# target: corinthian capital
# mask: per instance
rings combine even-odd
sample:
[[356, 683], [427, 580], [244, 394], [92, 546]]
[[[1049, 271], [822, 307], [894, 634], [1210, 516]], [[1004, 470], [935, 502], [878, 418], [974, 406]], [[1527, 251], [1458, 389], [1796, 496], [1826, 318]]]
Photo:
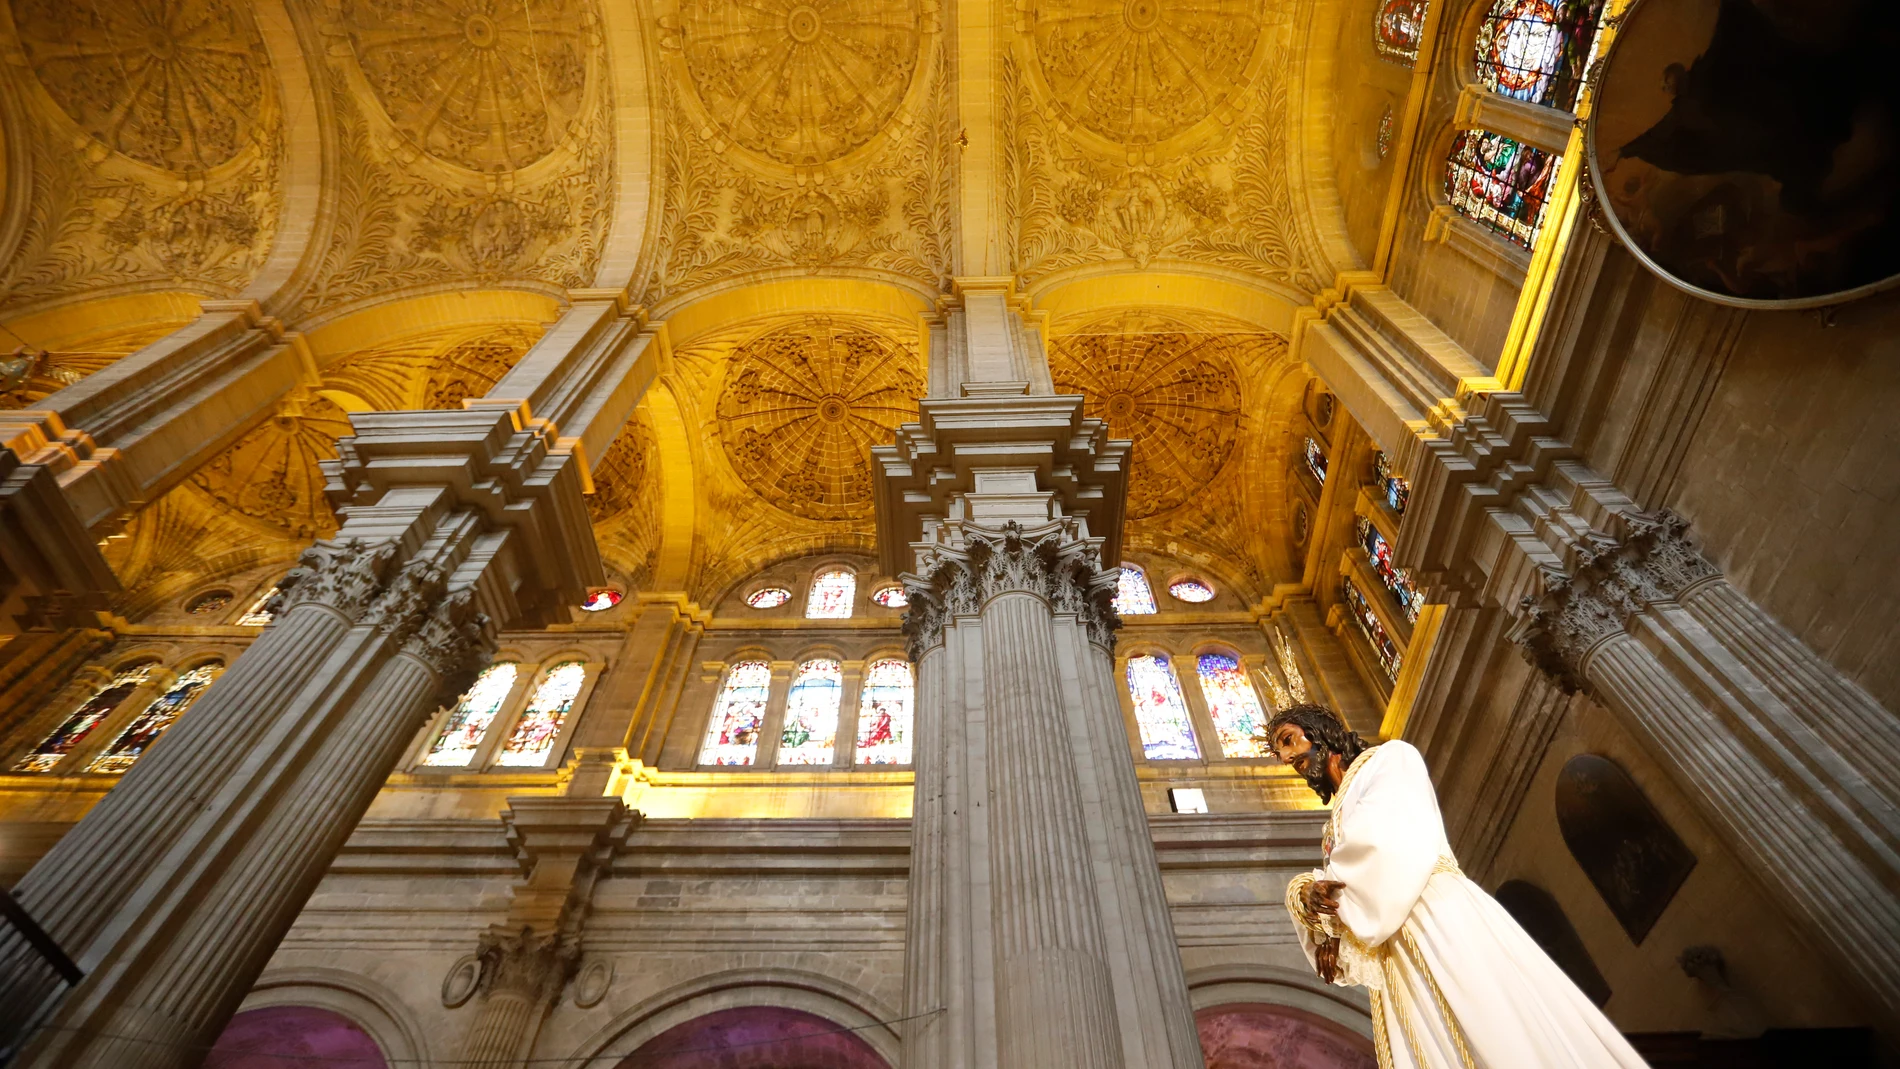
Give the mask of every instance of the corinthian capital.
[[480, 990], [486, 996], [511, 995], [532, 1002], [554, 1002], [577, 967], [580, 955], [579, 940], [571, 935], [538, 933], [529, 925], [516, 930], [495, 926], [481, 936], [477, 956], [481, 964]]
[[493, 653], [495, 641], [489, 617], [476, 609], [474, 589], [465, 587], [445, 594], [435, 601], [426, 613], [418, 614], [415, 626], [403, 642], [402, 651], [430, 666], [440, 680], [442, 694], [450, 696], [464, 692]]
[[910, 603], [903, 623], [913, 662], [941, 639], [942, 630], [955, 616], [978, 613], [990, 599], [1008, 593], [1028, 593], [1046, 601], [1053, 612], [1076, 615], [1093, 642], [1112, 650], [1114, 632], [1121, 624], [1113, 606], [1117, 575], [1101, 567], [1097, 548], [1089, 541], [1076, 537], [1072, 527], [1064, 522], [1029, 534], [1017, 522], [1009, 522], [999, 532], [967, 527], [957, 545], [938, 546], [924, 574], [902, 576]]
[[397, 551], [394, 539], [368, 544], [358, 538], [344, 541], [320, 541], [304, 551], [299, 562], [278, 584], [278, 591], [265, 608], [276, 617], [304, 602], [322, 604], [340, 613], [353, 623], [359, 619], [381, 591]]

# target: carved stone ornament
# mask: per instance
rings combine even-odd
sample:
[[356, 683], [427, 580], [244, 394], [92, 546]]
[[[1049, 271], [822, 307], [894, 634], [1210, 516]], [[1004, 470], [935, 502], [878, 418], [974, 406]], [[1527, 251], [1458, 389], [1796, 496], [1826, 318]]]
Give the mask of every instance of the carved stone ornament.
[[1602, 640], [1623, 630], [1628, 619], [1652, 603], [1673, 600], [1692, 585], [1720, 574], [1686, 539], [1687, 521], [1667, 508], [1650, 515], [1632, 514], [1622, 517], [1628, 536], [1621, 541], [1597, 533], [1577, 549], [1578, 564], [1572, 575], [1550, 566], [1542, 570], [1542, 592], [1523, 597], [1518, 604], [1519, 620], [1510, 635], [1528, 661], [1570, 693], [1590, 690], [1584, 669], [1588, 655]]
[[573, 1001], [576, 1006], [584, 1009], [593, 1007], [603, 1000], [611, 987], [615, 971], [612, 959], [595, 957], [589, 959], [581, 968], [573, 984]]
[[507, 995], [530, 1001], [554, 1002], [576, 970], [580, 959], [579, 940], [573, 936], [540, 934], [527, 925], [516, 932], [496, 926], [481, 936], [477, 955], [481, 963], [480, 990], [485, 997]]
[[319, 603], [332, 608], [354, 623], [359, 619], [383, 588], [386, 576], [398, 550], [394, 539], [370, 544], [355, 538], [341, 542], [329, 541], [318, 542], [301, 555], [299, 565], [291, 570], [278, 585], [278, 592], [265, 607], [272, 616], [281, 619], [284, 613], [300, 604]]
[[430, 611], [417, 617], [418, 624], [404, 642], [401, 651], [428, 664], [441, 681], [441, 695], [451, 697], [465, 692], [494, 653], [495, 639], [489, 617], [476, 609], [474, 590], [469, 586], [448, 593], [435, 601]]
[[1009, 592], [1026, 592], [1047, 600], [1053, 612], [1076, 615], [1092, 642], [1111, 651], [1120, 620], [1113, 607], [1119, 571], [1102, 568], [1096, 548], [1060, 529], [1032, 540], [1026, 537], [1020, 524], [1011, 521], [996, 535], [973, 534], [962, 548], [941, 547], [924, 575], [901, 575], [910, 603], [902, 624], [913, 663], [942, 639], [942, 630], [955, 616], [977, 614], [990, 599]]
[[465, 1004], [479, 990], [482, 974], [482, 961], [479, 955], [469, 954], [457, 960], [450, 968], [444, 978], [441, 989], [441, 999], [444, 1006], [453, 1009]]

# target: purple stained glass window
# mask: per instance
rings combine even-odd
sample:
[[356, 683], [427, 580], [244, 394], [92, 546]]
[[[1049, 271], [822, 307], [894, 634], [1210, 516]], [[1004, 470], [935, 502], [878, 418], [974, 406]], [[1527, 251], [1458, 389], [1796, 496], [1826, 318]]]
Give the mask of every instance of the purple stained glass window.
[[1157, 613], [1156, 603], [1145, 575], [1139, 568], [1124, 565], [1120, 570], [1114, 607], [1119, 615], [1140, 615]]
[[152, 701], [85, 770], [96, 773], [119, 773], [130, 767], [163, 732], [177, 720], [215, 678], [221, 667], [216, 663], [195, 668], [182, 674], [165, 693]]
[[1264, 730], [1265, 716], [1257, 695], [1237, 657], [1227, 653], [1202, 653], [1197, 660], [1199, 682], [1215, 727], [1221, 754], [1228, 758], [1253, 758], [1270, 756], [1271, 750], [1258, 735]]
[[555, 666], [544, 675], [510, 734], [495, 763], [505, 766], [543, 766], [547, 761], [551, 750], [577, 697], [585, 677], [585, 667], [581, 662], [569, 661]]
[[469, 690], [457, 702], [423, 760], [422, 765], [434, 767], [466, 767], [473, 758], [482, 740], [513, 687], [518, 673], [518, 666], [511, 662], [499, 662], [483, 670]]
[[1549, 188], [1559, 157], [1499, 134], [1474, 129], [1459, 132], [1452, 145], [1446, 165], [1445, 194], [1453, 209], [1525, 248], [1532, 248], [1540, 231]]
[[771, 673], [769, 664], [764, 661], [746, 661], [731, 665], [716, 702], [699, 758], [701, 765], [745, 766], [754, 764], [761, 726], [770, 691]]
[[1309, 436], [1304, 439], [1303, 453], [1306, 464], [1309, 470], [1320, 483], [1324, 484], [1327, 476], [1328, 466], [1327, 458], [1324, 450], [1314, 438]]
[[1426, 0], [1385, 0], [1378, 6], [1374, 29], [1374, 47], [1381, 57], [1409, 67], [1415, 64], [1418, 57], [1423, 28], [1428, 5]]
[[817, 658], [800, 665], [789, 691], [777, 759], [778, 765], [830, 765], [833, 760], [842, 691], [842, 671], [839, 661]]
[[896, 658], [872, 662], [867, 668], [861, 695], [855, 760], [859, 764], [888, 764], [909, 765], [912, 760], [911, 737], [914, 703], [912, 672], [908, 662]]
[[41, 772], [51, 770], [89, 735], [122, 702], [149, 676], [154, 666], [147, 664], [122, 671], [98, 688], [35, 747], [15, 765], [13, 770], [19, 772]]
[[1126, 669], [1126, 679], [1132, 701], [1144, 755], [1148, 760], [1191, 760], [1199, 757], [1182, 692], [1166, 655], [1157, 654], [1129, 657]]
[[1476, 71], [1479, 81], [1493, 92], [1521, 101], [1568, 111], [1574, 109], [1596, 41], [1603, 0], [1494, 0], [1479, 28], [1476, 40]]
[[1424, 596], [1416, 587], [1409, 572], [1394, 565], [1390, 545], [1377, 528], [1366, 517], [1358, 517], [1357, 522], [1357, 533], [1361, 547], [1365, 550], [1372, 568], [1401, 610], [1408, 622], [1416, 622], [1424, 604]]
[[814, 579], [809, 593], [805, 616], [811, 619], [843, 619], [851, 617], [853, 600], [855, 593], [855, 575], [849, 571], [837, 570], [819, 574]]
[[1343, 596], [1350, 613], [1362, 634], [1366, 638], [1381, 666], [1389, 677], [1396, 681], [1402, 665], [1402, 651], [1389, 635], [1375, 611], [1354, 582], [1349, 577], [1343, 581]]

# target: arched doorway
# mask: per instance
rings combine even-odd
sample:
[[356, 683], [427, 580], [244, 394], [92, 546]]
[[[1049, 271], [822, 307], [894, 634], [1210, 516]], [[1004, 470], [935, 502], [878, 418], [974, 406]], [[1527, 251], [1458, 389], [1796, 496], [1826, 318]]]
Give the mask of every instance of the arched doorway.
[[301, 1006], [271, 1006], [240, 1012], [229, 1023], [204, 1063], [206, 1069], [306, 1069], [317, 1064], [327, 1069], [390, 1069], [378, 1043], [350, 1019], [330, 1010]]
[[710, 1013], [675, 1026], [648, 1041], [620, 1062], [615, 1069], [890, 1069], [889, 1065], [864, 1039], [840, 1025], [815, 1014], [775, 1007], [739, 1007]]
[[1196, 1012], [1196, 1021], [1207, 1069], [1377, 1069], [1372, 1041], [1310, 1013], [1289, 1007], [1252, 1003], [1213, 1006]]

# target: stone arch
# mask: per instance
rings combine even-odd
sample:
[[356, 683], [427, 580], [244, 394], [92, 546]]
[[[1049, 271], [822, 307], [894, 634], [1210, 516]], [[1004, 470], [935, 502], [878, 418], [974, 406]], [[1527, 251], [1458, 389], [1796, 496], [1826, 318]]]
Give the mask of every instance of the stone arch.
[[[343, 970], [319, 967], [267, 970], [240, 1005], [240, 1012], [287, 1007], [317, 1009], [345, 1020], [373, 1040], [390, 1067], [432, 1063], [434, 1055], [428, 1045], [428, 1034], [396, 993], [364, 976]], [[276, 1069], [267, 1062], [264, 1069]]]
[[889, 1069], [890, 1063], [854, 1032], [822, 1017], [803, 1011], [769, 1006], [745, 1006], [716, 1011], [678, 1024], [643, 1044], [618, 1064], [621, 1069], [777, 1069], [793, 1058], [800, 1069]]
[[1291, 1009], [1370, 1041], [1374, 1035], [1368, 999], [1363, 989], [1339, 987], [1321, 982], [1310, 970], [1269, 964], [1242, 963], [1202, 967], [1186, 971], [1191, 1006], [1197, 1013], [1230, 1005], [1263, 1005]]
[[1322, 1018], [1284, 1005], [1253, 1003], [1232, 1003], [1196, 1011], [1196, 1024], [1207, 1069], [1373, 1069], [1377, 1064], [1371, 1041]]
[[1585, 753], [1571, 758], [1560, 770], [1555, 788], [1556, 817], [1565, 844], [1634, 944], [1640, 945], [1697, 863], [1697, 857], [1669, 825], [1627, 771], [1606, 756]]
[[337, 1069], [388, 1069], [390, 1062], [374, 1039], [350, 1018], [332, 1010], [304, 1005], [284, 1004], [241, 1011], [229, 1021], [204, 1062], [214, 1069], [272, 1069], [288, 1058], [317, 1061]]

